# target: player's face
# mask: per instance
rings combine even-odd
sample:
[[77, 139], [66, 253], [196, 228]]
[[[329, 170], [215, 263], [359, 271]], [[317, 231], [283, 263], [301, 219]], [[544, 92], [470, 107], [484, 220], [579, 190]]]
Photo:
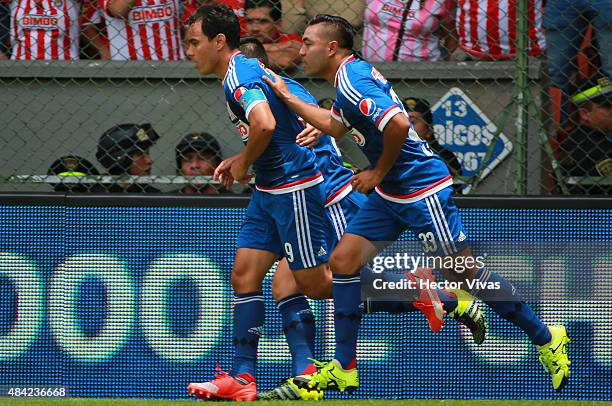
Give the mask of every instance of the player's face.
[[193, 62], [199, 73], [203, 75], [214, 73], [218, 61], [218, 57], [216, 48], [216, 44], [214, 40], [209, 40], [202, 32], [201, 25], [201, 21], [196, 21], [194, 24], [190, 25], [186, 35], [186, 55], [189, 60]]
[[302, 63], [305, 73], [310, 76], [322, 76], [322, 73], [328, 68], [330, 61], [329, 46], [330, 42], [324, 34], [324, 28], [322, 24], [318, 24], [316, 25], [308, 26], [304, 32], [302, 45], [300, 49], [300, 55], [302, 58]]
[[246, 10], [246, 26], [248, 35], [253, 36], [260, 40], [263, 43], [273, 43], [279, 36], [279, 32], [277, 24], [273, 19], [271, 15], [271, 9], [267, 6], [259, 7]]
[[128, 171], [129, 174], [135, 176], [147, 176], [151, 174], [152, 165], [152, 161], [148, 152], [137, 152], [132, 155], [132, 164]]
[[216, 159], [213, 153], [207, 152], [199, 153], [195, 151], [189, 151], [184, 153], [181, 163], [181, 170], [184, 176], [212, 176], [217, 165]]

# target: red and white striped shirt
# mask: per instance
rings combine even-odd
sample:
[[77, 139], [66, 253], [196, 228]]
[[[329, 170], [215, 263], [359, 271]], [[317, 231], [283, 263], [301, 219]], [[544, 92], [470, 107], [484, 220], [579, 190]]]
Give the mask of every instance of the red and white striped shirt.
[[[456, 28], [461, 48], [470, 54], [480, 58], [506, 59], [515, 57], [516, 49], [516, 0], [458, 0], [458, 7], [456, 21]], [[542, 0], [528, 0], [528, 34], [530, 42], [529, 54], [533, 56], [542, 55], [545, 49], [545, 40], [542, 25], [543, 11]]]
[[[435, 33], [442, 21], [450, 16], [452, 2], [444, 0], [367, 0], [364, 18], [364, 28], [362, 48], [361, 52], [364, 58], [371, 62], [390, 61], [394, 60], [394, 52], [397, 44], [398, 61], [436, 61], [442, 58], [439, 48], [439, 39]], [[406, 16], [402, 38], [398, 39], [404, 15]]]
[[180, 32], [180, 9], [179, 0], [136, 0], [132, 6], [126, 18], [116, 18], [109, 15], [107, 9], [110, 0], [100, 0], [102, 9], [104, 10], [110, 47], [111, 60], [165, 60], [176, 61], [184, 58]]
[[[74, 60], [79, 58], [79, 16], [83, 5], [81, 1], [73, 0], [14, 0], [11, 4], [11, 41], [13, 46], [11, 59], [26, 60]], [[85, 24], [100, 23], [100, 17], [95, 7], [83, 8], [85, 13], [84, 20]]]

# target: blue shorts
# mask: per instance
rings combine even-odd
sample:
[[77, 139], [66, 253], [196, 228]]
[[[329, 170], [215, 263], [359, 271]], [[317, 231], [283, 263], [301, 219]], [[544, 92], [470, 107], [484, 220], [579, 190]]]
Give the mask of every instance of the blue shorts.
[[291, 270], [299, 270], [313, 267], [328, 261], [328, 254], [329, 250], [325, 240], [325, 231], [327, 227], [327, 220], [323, 207], [325, 202], [323, 185], [319, 184], [305, 189], [282, 194], [272, 194], [260, 191], [254, 190], [246, 212], [245, 219], [238, 236], [237, 243], [237, 248], [248, 248], [264, 250], [279, 255], [283, 252]]
[[347, 228], [347, 224], [351, 224], [362, 206], [364, 206], [368, 199], [367, 196], [355, 191], [354, 190], [338, 202], [325, 208], [327, 214], [328, 226], [326, 232], [326, 241], [331, 253], [335, 247]]
[[423, 250], [426, 254], [445, 256], [460, 252], [467, 248], [469, 244], [461, 222], [459, 212], [451, 197], [452, 188], [448, 187], [434, 194], [416, 202], [403, 204], [389, 201], [382, 198], [378, 193], [374, 192], [369, 196], [366, 203], [346, 229], [346, 233], [356, 234], [365, 238], [372, 242], [395, 242], [405, 230], [409, 229], [422, 244]]

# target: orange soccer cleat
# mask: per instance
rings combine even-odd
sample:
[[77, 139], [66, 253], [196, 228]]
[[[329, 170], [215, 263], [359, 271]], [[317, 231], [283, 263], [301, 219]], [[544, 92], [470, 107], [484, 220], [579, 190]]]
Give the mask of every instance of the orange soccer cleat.
[[[443, 306], [436, 289], [429, 288], [429, 281], [430, 282], [435, 282], [435, 277], [430, 268], [419, 268], [412, 272], [407, 272], [406, 277], [410, 280], [415, 282], [416, 286], [419, 290], [419, 298], [412, 302], [413, 306], [422, 312], [428, 321], [430, 328], [433, 332], [439, 332], [443, 326], [445, 313]], [[419, 283], [421, 282], [418, 280], [427, 281], [428, 283]]]
[[222, 399], [238, 401], [253, 401], [257, 400], [257, 390], [255, 380], [251, 374], [244, 374], [234, 377], [223, 371], [217, 366], [219, 373], [215, 374], [215, 379], [209, 382], [197, 383], [192, 383], [188, 385], [188, 393], [202, 400], [217, 400]]

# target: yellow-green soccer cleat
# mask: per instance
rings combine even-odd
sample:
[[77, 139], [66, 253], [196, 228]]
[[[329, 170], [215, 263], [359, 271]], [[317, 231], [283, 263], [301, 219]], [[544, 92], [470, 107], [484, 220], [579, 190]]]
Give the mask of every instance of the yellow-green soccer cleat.
[[319, 400], [323, 399], [323, 391], [307, 387], [300, 387], [295, 384], [294, 379], [301, 378], [310, 379], [310, 375], [304, 375], [294, 378], [290, 378], [278, 387], [269, 391], [258, 394], [258, 400]]
[[559, 325], [549, 327], [552, 337], [551, 341], [547, 344], [537, 347], [539, 354], [539, 360], [545, 370], [551, 374], [553, 387], [556, 391], [560, 391], [567, 383], [568, 377], [570, 373], [569, 368], [571, 361], [569, 361], [567, 347], [570, 341], [564, 326]]
[[457, 297], [458, 304], [455, 310], [448, 314], [460, 323], [468, 327], [473, 337], [474, 343], [479, 345], [484, 342], [486, 335], [487, 328], [484, 315], [474, 297], [464, 290], [455, 289], [451, 290]]
[[309, 388], [321, 390], [337, 390], [341, 392], [346, 392], [351, 393], [358, 389], [359, 383], [357, 368], [347, 370], [343, 369], [340, 363], [335, 359], [327, 363], [321, 362], [315, 362], [315, 365], [321, 369], [313, 375], [299, 376], [294, 379], [294, 383], [298, 386], [304, 388]]

